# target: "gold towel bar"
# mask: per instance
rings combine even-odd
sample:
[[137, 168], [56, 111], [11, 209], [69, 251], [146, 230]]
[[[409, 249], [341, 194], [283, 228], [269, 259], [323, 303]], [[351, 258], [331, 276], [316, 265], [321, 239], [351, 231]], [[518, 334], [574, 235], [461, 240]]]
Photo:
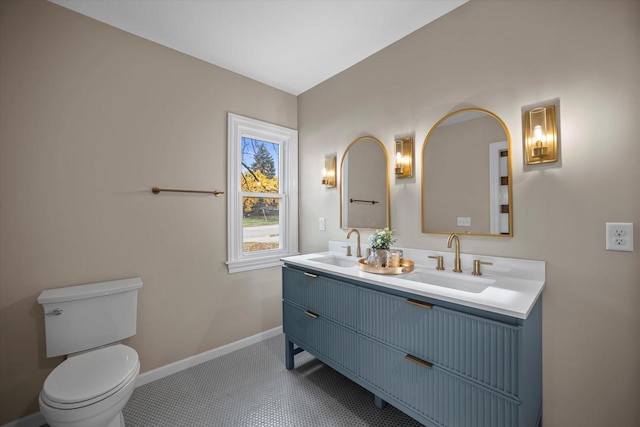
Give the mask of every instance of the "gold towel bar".
[[162, 191], [171, 192], [175, 192], [196, 193], [201, 193], [212, 194], [217, 197], [219, 197], [225, 193], [217, 190], [213, 191], [192, 190], [172, 189], [167, 189], [155, 187], [154, 186], [151, 190], [153, 194], [158, 194]]

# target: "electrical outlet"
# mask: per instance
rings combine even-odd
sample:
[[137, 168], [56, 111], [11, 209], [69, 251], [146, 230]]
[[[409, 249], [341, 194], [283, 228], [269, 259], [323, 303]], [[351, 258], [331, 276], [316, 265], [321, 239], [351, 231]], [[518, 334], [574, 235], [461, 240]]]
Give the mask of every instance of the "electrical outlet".
[[326, 231], [326, 225], [325, 218], [319, 218], [319, 231]]
[[471, 218], [469, 217], [457, 217], [457, 226], [463, 226], [470, 227], [471, 225]]
[[633, 252], [633, 223], [606, 223], [606, 250], [619, 251], [626, 251]]

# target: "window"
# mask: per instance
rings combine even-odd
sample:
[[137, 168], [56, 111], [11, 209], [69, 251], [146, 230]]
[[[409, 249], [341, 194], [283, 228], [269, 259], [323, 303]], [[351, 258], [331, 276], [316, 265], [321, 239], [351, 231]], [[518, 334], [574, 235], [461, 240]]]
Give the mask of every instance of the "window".
[[280, 258], [286, 256], [297, 254], [298, 225], [297, 176], [297, 131], [230, 113], [228, 119], [228, 269], [231, 273], [281, 265]]

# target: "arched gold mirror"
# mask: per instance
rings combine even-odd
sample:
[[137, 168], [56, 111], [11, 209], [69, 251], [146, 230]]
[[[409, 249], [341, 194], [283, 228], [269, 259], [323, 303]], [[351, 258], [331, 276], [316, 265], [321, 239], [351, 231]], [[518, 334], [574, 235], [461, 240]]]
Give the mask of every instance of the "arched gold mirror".
[[372, 136], [363, 136], [350, 143], [341, 159], [341, 178], [340, 187], [341, 201], [340, 224], [342, 228], [380, 229], [390, 227], [389, 178], [389, 166], [388, 153], [382, 142]]
[[436, 123], [425, 138], [422, 154], [422, 233], [437, 233], [511, 237], [513, 233], [512, 180], [510, 151], [511, 143], [507, 127], [499, 117], [487, 110], [472, 108], [451, 112]]

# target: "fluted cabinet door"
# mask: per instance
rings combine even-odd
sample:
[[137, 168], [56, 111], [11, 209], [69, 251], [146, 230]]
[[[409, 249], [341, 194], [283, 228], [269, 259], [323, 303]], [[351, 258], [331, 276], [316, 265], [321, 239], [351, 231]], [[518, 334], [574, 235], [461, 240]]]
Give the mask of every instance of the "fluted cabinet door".
[[412, 300], [367, 289], [361, 288], [358, 291], [358, 304], [359, 308], [358, 331], [359, 332], [412, 354], [420, 358], [500, 392], [517, 398], [519, 394], [518, 374], [519, 354], [519, 339], [521, 327], [509, 325], [437, 306], [414, 304]]
[[283, 323], [284, 333], [306, 346], [306, 349], [322, 356], [346, 370], [355, 374], [356, 370], [356, 335], [355, 331], [341, 326], [315, 313], [310, 314], [306, 311], [284, 301], [283, 308]]
[[283, 332], [287, 335], [295, 339], [303, 345], [312, 349], [319, 349], [320, 324], [316, 319], [306, 314], [305, 311], [287, 302], [283, 302]]
[[421, 415], [434, 424], [445, 427], [518, 427], [518, 402], [436, 366], [426, 367], [407, 358], [405, 353], [375, 341], [359, 335], [358, 342], [360, 353], [358, 362], [359, 376], [375, 388], [394, 398]]
[[304, 308], [320, 314], [324, 317], [342, 324], [348, 327], [355, 328], [356, 316], [356, 286], [338, 281], [312, 272], [304, 272], [288, 268], [283, 268], [283, 299]]

